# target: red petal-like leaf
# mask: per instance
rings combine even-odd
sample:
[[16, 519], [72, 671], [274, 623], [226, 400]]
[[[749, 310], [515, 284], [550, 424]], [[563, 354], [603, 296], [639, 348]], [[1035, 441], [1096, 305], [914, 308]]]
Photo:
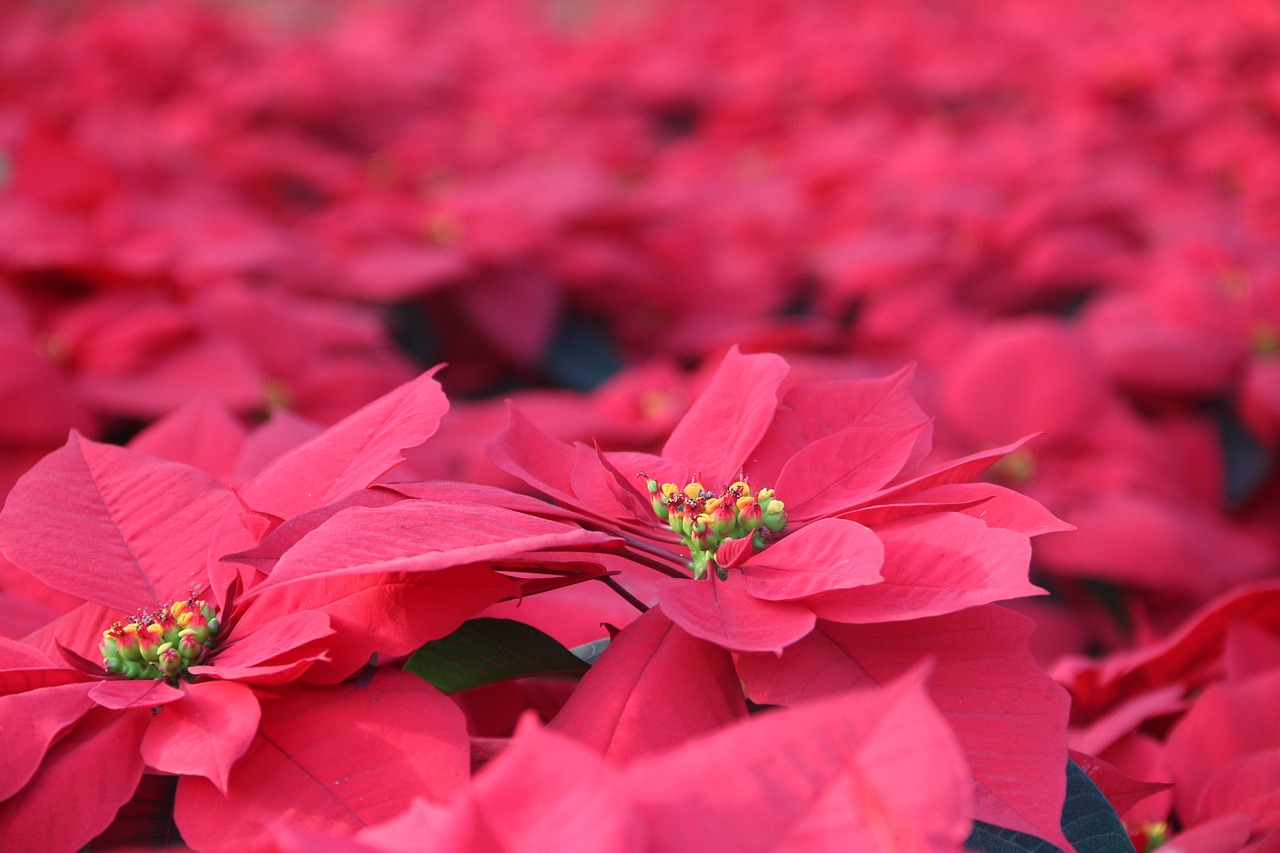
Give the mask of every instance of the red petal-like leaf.
[[751, 452], [762, 439], [778, 406], [777, 389], [789, 371], [786, 361], [775, 354], [743, 355], [735, 345], [726, 355], [707, 387], [676, 426], [660, 454], [664, 457], [685, 463], [711, 481], [735, 477]]
[[314, 662], [302, 679], [311, 684], [339, 683], [367, 663], [374, 652], [394, 658], [408, 654], [430, 640], [441, 638], [495, 602], [521, 594], [521, 583], [481, 567], [458, 567], [420, 575], [401, 575], [338, 577], [307, 583], [291, 584], [267, 590], [256, 599], [236, 627], [236, 631], [254, 632], [275, 622], [278, 613], [292, 613], [303, 609], [325, 613], [333, 633], [326, 643], [328, 660]]
[[140, 709], [121, 712], [94, 708], [48, 752], [36, 776], [20, 792], [0, 804], [0, 839], [21, 841], [23, 846], [33, 850], [79, 850], [108, 826], [121, 806], [131, 798], [145, 767], [138, 746], [151, 717], [150, 711]]
[[679, 743], [694, 735], [717, 728], [746, 714], [746, 707], [731, 657], [723, 648], [693, 637], [671, 622], [658, 606], [653, 608], [624, 628], [588, 672], [561, 711], [550, 724], [550, 728], [589, 745], [612, 760], [623, 761]]
[[789, 517], [794, 521], [800, 522], [829, 515], [847, 508], [880, 489], [902, 471], [922, 431], [929, 425], [925, 422], [901, 427], [854, 427], [820, 439], [800, 451], [787, 461], [774, 485], [778, 496], [786, 502]]
[[[888, 377], [803, 383], [786, 391], [766, 435], [747, 461], [747, 470], [762, 484], [775, 483], [785, 462], [816, 441], [850, 428], [900, 427], [925, 421], [926, 415], [911, 395], [910, 389], [915, 367], [908, 365]], [[913, 456], [927, 452], [929, 444], [925, 431]]]
[[663, 609], [669, 618], [690, 634], [729, 649], [740, 651], [778, 652], [807, 634], [815, 623], [814, 614], [805, 606], [790, 602], [774, 602], [756, 598], [747, 592], [739, 572], [731, 571], [726, 582], [713, 577], [702, 581], [671, 579], [658, 580], [657, 586]]
[[1072, 531], [1075, 527], [1060, 520], [1033, 498], [998, 485], [987, 483], [963, 483], [937, 486], [917, 492], [912, 496], [915, 501], [937, 501], [941, 504], [954, 503], [957, 511], [981, 520], [990, 527], [1010, 529], [1031, 537], [1049, 533]]
[[1116, 811], [1118, 816], [1123, 817], [1128, 810], [1138, 803], [1155, 794], [1172, 788], [1171, 783], [1157, 782], [1145, 782], [1133, 778], [1106, 762], [1094, 756], [1073, 750], [1069, 750], [1069, 755], [1103, 793]]
[[269, 572], [281, 556], [305, 536], [338, 513], [355, 506], [368, 507], [382, 507], [398, 502], [402, 497], [396, 492], [383, 489], [365, 489], [353, 493], [344, 498], [293, 517], [276, 527], [251, 549], [222, 557], [222, 561], [239, 563], [252, 566], [265, 573]]
[[741, 567], [744, 588], [754, 597], [773, 601], [790, 600], [838, 589], [850, 589], [880, 582], [885, 550], [881, 540], [869, 529], [855, 522], [838, 519], [821, 519], [790, 534], [747, 559]]
[[108, 709], [117, 710], [140, 708], [151, 708], [178, 701], [184, 696], [181, 691], [160, 680], [125, 680], [117, 677], [100, 681], [88, 690], [88, 696], [97, 704]]
[[80, 683], [38, 689], [0, 697], [0, 801], [6, 800], [29, 782], [51, 746], [64, 731], [82, 718], [94, 705], [87, 695], [90, 684]]
[[923, 659], [936, 661], [929, 682], [930, 696], [948, 720], [966, 754], [976, 781], [974, 817], [997, 825], [1037, 835], [1066, 848], [1059, 824], [1065, 789], [1067, 695], [1038, 667], [1026, 644], [1034, 624], [1024, 617], [994, 605], [929, 619], [874, 625], [846, 625], [823, 622], [807, 637], [785, 651], [781, 658], [760, 654], [739, 656], [739, 668], [751, 699], [761, 703], [790, 704], [860, 686], [886, 683]]
[[470, 791], [446, 812], [423, 803], [401, 819], [360, 833], [359, 840], [388, 849], [418, 849], [424, 837], [430, 837], [433, 850], [458, 851], [582, 850], [627, 853], [645, 849], [643, 827], [629, 805], [619, 779], [598, 755], [571, 739], [542, 728], [530, 716], [523, 719], [509, 747], [484, 770]]
[[9, 559], [55, 589], [128, 613], [166, 603], [206, 587], [205, 558], [215, 524], [235, 503], [234, 497], [208, 474], [181, 464], [164, 461], [117, 447], [92, 442], [74, 433], [65, 446], [45, 457], [13, 487], [0, 519], [0, 547]]
[[458, 793], [468, 776], [468, 747], [463, 714], [448, 698], [413, 675], [393, 670], [379, 670], [367, 685], [344, 684], [331, 687], [295, 688], [278, 699], [263, 702], [258, 735], [231, 771], [226, 796], [202, 777], [182, 777], [175, 802], [175, 819], [185, 841], [197, 850], [238, 851], [254, 848], [278, 826], [289, 825], [343, 836], [400, 815], [417, 798], [443, 802]]
[[796, 851], [827, 850], [890, 851], [956, 851], [970, 827], [970, 783], [962, 755], [949, 728], [924, 693], [922, 670], [882, 690], [860, 690], [800, 707], [767, 714], [626, 768], [624, 778], [652, 833], [654, 850]]
[[324, 657], [326, 649], [317, 643], [331, 636], [334, 632], [325, 613], [310, 609], [278, 614], [263, 624], [240, 630], [239, 623], [231, 626], [229, 638], [215, 647], [212, 655], [201, 665], [191, 667], [190, 672], [195, 675], [206, 675], [225, 680], [251, 681], [257, 683], [280, 683], [279, 673], [287, 671], [295, 675], [304, 671], [314, 662]]
[[206, 472], [226, 485], [234, 479], [236, 462], [247, 432], [227, 409], [210, 397], [203, 397], [178, 409], [139, 432], [129, 443], [130, 450], [185, 464]]
[[1207, 688], [1169, 734], [1167, 759], [1175, 782], [1174, 794], [1178, 814], [1187, 825], [1205, 817], [1198, 809], [1201, 796], [1212, 777], [1233, 761], [1251, 753], [1276, 749], [1280, 744], [1280, 716], [1274, 710], [1280, 706], [1280, 671], [1274, 671], [1243, 682], [1213, 684]]
[[367, 487], [402, 460], [401, 450], [421, 444], [433, 435], [448, 404], [438, 382], [433, 379], [433, 370], [381, 397], [270, 464], [241, 491], [245, 503], [256, 510], [285, 519], [334, 501]]
[[304, 537], [283, 556], [258, 590], [286, 583], [330, 577], [397, 572], [430, 572], [462, 565], [494, 561], [527, 551], [582, 549], [617, 541], [611, 536], [495, 507], [426, 501], [404, 501], [385, 507], [373, 509], [354, 507], [338, 514]]
[[[1038, 433], [1023, 437], [1017, 441], [1003, 446], [979, 452], [947, 463], [940, 468], [891, 486], [861, 502], [858, 507], [871, 506], [910, 497], [923, 490], [938, 486], [967, 483], [976, 478], [1001, 459], [1017, 450], [1036, 437]], [[851, 506], [850, 510], [858, 508]]]
[[849, 623], [883, 622], [934, 616], [1000, 600], [1045, 593], [1026, 580], [1031, 546], [1026, 536], [1000, 528], [989, 528], [980, 521], [959, 513], [943, 513], [900, 520], [875, 529], [885, 547], [882, 584], [824, 593], [806, 601], [820, 618]]
[[182, 701], [169, 704], [159, 710], [142, 740], [141, 753], [148, 765], [158, 770], [181, 775], [205, 776], [226, 794], [228, 775], [233, 765], [246, 751], [257, 732], [260, 715], [259, 703], [252, 690], [244, 685], [221, 681], [209, 681], [184, 685]]

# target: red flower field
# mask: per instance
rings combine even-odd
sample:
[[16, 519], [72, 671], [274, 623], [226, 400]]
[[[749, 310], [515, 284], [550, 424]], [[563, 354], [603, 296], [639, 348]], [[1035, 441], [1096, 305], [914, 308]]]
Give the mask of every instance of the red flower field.
[[777, 851], [1280, 852], [1280, 87], [1280, 8], [1269, 2], [818, 0], [472, 0], [128, 0], [116, 3], [14, 1], [0, 8], [0, 849], [52, 850]]

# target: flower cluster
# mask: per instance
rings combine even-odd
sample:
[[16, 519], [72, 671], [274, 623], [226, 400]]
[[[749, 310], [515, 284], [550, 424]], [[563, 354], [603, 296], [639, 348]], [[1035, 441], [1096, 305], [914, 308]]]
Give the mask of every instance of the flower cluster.
[[727, 485], [718, 495], [708, 491], [697, 479], [681, 488], [672, 483], [659, 484], [642, 472], [655, 514], [666, 522], [691, 552], [691, 566], [696, 580], [705, 577], [709, 568], [714, 569], [721, 580], [728, 578], [725, 569], [715, 563], [715, 553], [722, 544], [730, 540], [749, 540], [753, 549], [762, 550], [767, 544], [767, 535], [781, 533], [787, 522], [784, 503], [775, 499], [773, 489], [764, 488], [754, 495], [750, 486], [743, 478]]
[[177, 601], [151, 612], [140, 612], [127, 623], [116, 622], [104, 632], [100, 649], [106, 671], [129, 679], [156, 678], [176, 679], [186, 673], [191, 665], [198, 665], [205, 659], [221, 627], [215, 609], [193, 595], [185, 600]]

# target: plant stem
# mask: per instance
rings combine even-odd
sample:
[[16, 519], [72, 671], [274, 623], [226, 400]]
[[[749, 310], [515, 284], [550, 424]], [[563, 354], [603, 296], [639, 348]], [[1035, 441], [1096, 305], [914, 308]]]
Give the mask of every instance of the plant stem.
[[625, 600], [641, 612], [646, 612], [650, 608], [629, 592], [610, 576], [606, 576], [600, 579], [608, 586], [621, 596]]

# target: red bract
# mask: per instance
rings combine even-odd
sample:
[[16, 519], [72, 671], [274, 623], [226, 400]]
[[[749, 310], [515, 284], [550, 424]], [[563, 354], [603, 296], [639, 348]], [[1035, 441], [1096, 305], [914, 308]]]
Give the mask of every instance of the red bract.
[[[580, 513], [584, 524], [623, 535], [633, 558], [673, 576], [657, 583], [662, 612], [685, 633], [740, 652], [739, 671], [756, 701], [786, 703], [871, 680], [878, 682], [931, 655], [943, 659], [929, 689], [967, 750], [977, 781], [976, 817], [1064, 843], [1058, 823], [1063, 795], [1065, 696], [1033, 663], [1026, 649], [1026, 621], [993, 608], [968, 609], [994, 600], [1039, 592], [1026, 579], [1030, 535], [1064, 528], [1036, 503], [996, 486], [965, 483], [1014, 447], [989, 451], [920, 475], [914, 469], [928, 448], [927, 422], [908, 393], [909, 371], [883, 379], [800, 384], [781, 392], [787, 365], [778, 356], [745, 356], [733, 350], [657, 456], [604, 452], [561, 444], [542, 434], [513, 409], [511, 424], [490, 449], [496, 463]], [[680, 548], [655, 522], [659, 504], [673, 517], [688, 500], [715, 510], [738, 495], [743, 516], [769, 493], [736, 480], [769, 483], [785, 507], [762, 507], [765, 516], [786, 525], [724, 541], [700, 565], [710, 568], [704, 581], [679, 576]], [[682, 492], [679, 485], [645, 494], [633, 473], [678, 484], [698, 480]], [[719, 506], [704, 498], [701, 483], [732, 482]], [[888, 665], [882, 675], [873, 660], [882, 656]], [[642, 619], [624, 631], [641, 630]]]

